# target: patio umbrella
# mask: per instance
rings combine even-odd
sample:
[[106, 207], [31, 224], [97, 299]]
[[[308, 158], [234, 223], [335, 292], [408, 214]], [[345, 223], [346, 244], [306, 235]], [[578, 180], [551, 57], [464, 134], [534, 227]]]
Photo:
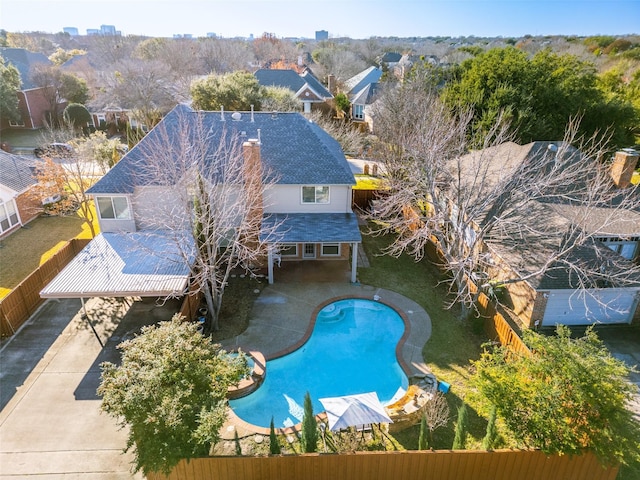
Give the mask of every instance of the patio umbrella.
[[352, 426], [357, 426], [378, 423], [393, 423], [389, 417], [375, 392], [338, 397], [324, 398], [319, 400], [325, 409], [327, 416], [330, 430], [335, 431]]

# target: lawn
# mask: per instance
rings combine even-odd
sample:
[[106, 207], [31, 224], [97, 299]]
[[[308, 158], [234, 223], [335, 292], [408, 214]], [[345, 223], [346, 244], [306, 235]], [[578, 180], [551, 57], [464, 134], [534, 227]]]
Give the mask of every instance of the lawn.
[[[432, 336], [423, 349], [423, 356], [426, 363], [439, 380], [444, 380], [452, 386], [447, 396], [451, 414], [448, 428], [434, 431], [435, 449], [448, 449], [452, 446], [458, 407], [462, 404], [462, 400], [466, 400], [469, 416], [469, 436], [466, 445], [468, 449], [479, 448], [486, 431], [486, 412], [478, 413], [479, 405], [468, 382], [472, 370], [470, 360], [479, 359], [482, 344], [487, 341], [480, 323], [476, 321], [460, 320], [458, 310], [448, 310], [443, 307], [448, 297], [447, 287], [441, 283], [443, 276], [427, 259], [417, 263], [411, 258], [404, 255], [397, 259], [389, 256], [380, 256], [380, 252], [388, 242], [388, 238], [363, 235], [363, 246], [371, 264], [371, 268], [361, 268], [358, 273], [362, 283], [392, 290], [410, 298], [422, 306], [429, 315], [432, 323]], [[407, 449], [416, 449], [420, 427], [416, 426], [396, 435], [396, 439]]]
[[27, 276], [56, 252], [69, 240], [75, 237], [86, 238], [91, 238], [88, 227], [78, 214], [64, 217], [49, 217], [45, 216], [39, 217], [0, 241], [0, 298], [5, 296]]

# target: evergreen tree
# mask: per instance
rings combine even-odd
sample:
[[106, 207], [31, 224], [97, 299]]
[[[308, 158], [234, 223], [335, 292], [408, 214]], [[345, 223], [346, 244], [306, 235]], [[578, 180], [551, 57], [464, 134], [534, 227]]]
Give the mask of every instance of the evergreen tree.
[[418, 444], [418, 450], [425, 450], [428, 448], [427, 431], [427, 423], [426, 416], [423, 412], [420, 425], [420, 430]]
[[302, 425], [302, 436], [301, 441], [304, 453], [312, 453], [316, 451], [318, 438], [318, 429], [313, 409], [312, 401], [309, 392], [307, 392], [304, 401], [304, 411]]
[[272, 416], [270, 424], [270, 453], [274, 455], [280, 454], [281, 453], [281, 449], [276, 435], [274, 425], [274, 420]]
[[458, 408], [458, 416], [453, 444], [452, 449], [456, 450], [460, 450], [465, 448], [466, 438], [467, 434], [468, 420], [468, 416], [466, 403], [463, 402], [462, 406]]
[[482, 444], [482, 448], [486, 450], [491, 450], [493, 449], [497, 439], [496, 418], [496, 407], [492, 406], [490, 413], [486, 430], [486, 434], [483, 440]]

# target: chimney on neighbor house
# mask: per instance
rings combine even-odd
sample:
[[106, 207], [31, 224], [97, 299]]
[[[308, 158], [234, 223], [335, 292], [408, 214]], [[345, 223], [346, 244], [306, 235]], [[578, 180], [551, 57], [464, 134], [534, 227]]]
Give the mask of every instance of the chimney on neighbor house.
[[627, 188], [631, 183], [631, 179], [639, 158], [638, 153], [629, 149], [616, 152], [611, 167], [610, 173], [614, 183], [619, 188]]
[[327, 83], [329, 92], [333, 95], [335, 95], [336, 91], [336, 86], [335, 75], [331, 74], [330, 73], [327, 77]]

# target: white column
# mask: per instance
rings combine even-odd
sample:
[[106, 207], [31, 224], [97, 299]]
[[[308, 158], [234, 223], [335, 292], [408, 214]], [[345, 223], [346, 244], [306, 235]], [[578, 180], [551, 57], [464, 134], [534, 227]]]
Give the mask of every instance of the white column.
[[268, 248], [268, 281], [269, 285], [274, 283], [273, 274], [273, 250], [272, 248]]
[[357, 274], [357, 261], [358, 245], [355, 241], [353, 244], [352, 242], [352, 258], [351, 279], [351, 283], [355, 283], [357, 278], [356, 276]]

